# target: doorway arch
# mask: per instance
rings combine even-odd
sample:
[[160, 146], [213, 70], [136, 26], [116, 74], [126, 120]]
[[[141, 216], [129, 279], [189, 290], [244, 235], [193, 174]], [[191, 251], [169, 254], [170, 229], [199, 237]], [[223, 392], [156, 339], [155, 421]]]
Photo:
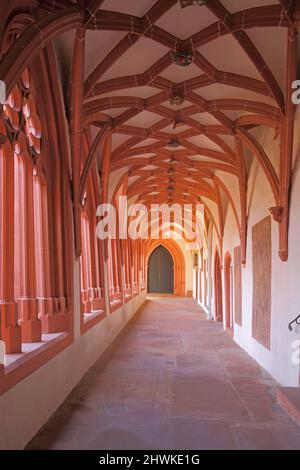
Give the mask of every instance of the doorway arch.
[[224, 267], [224, 278], [225, 300], [225, 315], [226, 321], [225, 319], [226, 328], [230, 330], [234, 329], [233, 328], [232, 307], [232, 262], [231, 255], [227, 252], [225, 256]]
[[181, 249], [175, 241], [171, 239], [159, 239], [157, 240], [149, 240], [149, 244], [147, 246], [147, 256], [145, 265], [147, 273], [148, 261], [153, 251], [160, 245], [166, 248], [171, 255], [173, 260], [174, 266], [174, 295], [181, 296], [185, 296], [186, 292], [185, 263], [185, 259]]
[[174, 294], [174, 264], [173, 259], [169, 251], [164, 247], [164, 246], [160, 245], [154, 249], [149, 257], [148, 262], [148, 274], [147, 278], [148, 292], [151, 293], [157, 293]]
[[223, 321], [223, 310], [222, 289], [222, 279], [221, 266], [220, 257], [218, 252], [217, 250], [215, 254], [214, 271], [214, 281], [215, 303], [215, 317], [216, 321], [221, 322]]

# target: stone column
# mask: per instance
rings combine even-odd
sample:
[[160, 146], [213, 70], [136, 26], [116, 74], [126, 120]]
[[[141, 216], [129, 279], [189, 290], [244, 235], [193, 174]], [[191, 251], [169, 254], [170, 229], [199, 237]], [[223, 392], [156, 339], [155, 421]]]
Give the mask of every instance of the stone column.
[[19, 228], [20, 256], [22, 268], [20, 274], [19, 297], [16, 299], [18, 303], [18, 310], [23, 342], [41, 342], [41, 322], [38, 318], [38, 305], [36, 295], [36, 277], [35, 254], [34, 208], [33, 187], [33, 163], [31, 157], [28, 152], [24, 152], [18, 157], [20, 165], [18, 165], [20, 181], [20, 187], [22, 190], [19, 195]]
[[213, 291], [213, 263], [212, 242], [212, 234], [213, 230], [212, 223], [211, 221], [209, 226], [208, 233], [208, 252], [207, 265], [208, 287], [207, 285], [208, 293], [208, 300], [207, 311], [208, 309], [207, 318], [209, 319], [213, 319], [212, 303]]
[[21, 329], [18, 324], [17, 305], [14, 300], [14, 154], [10, 144], [8, 141], [0, 147], [0, 339], [4, 340], [6, 353], [17, 353], [21, 352]]
[[38, 311], [40, 319], [42, 323], [42, 331], [45, 333], [53, 332], [54, 314], [54, 301], [51, 297], [51, 284], [50, 261], [50, 253], [49, 238], [48, 221], [47, 198], [47, 190], [45, 182], [35, 172], [34, 177], [34, 202], [35, 232], [36, 264], [36, 291], [38, 302]]
[[124, 303], [124, 287], [123, 283], [122, 260], [122, 256], [120, 243], [120, 239], [117, 238], [115, 241], [116, 264], [117, 272], [116, 270], [118, 282], [118, 293], [120, 298]]
[[81, 217], [82, 248], [81, 263], [82, 286], [81, 284], [82, 300], [84, 309], [84, 313], [91, 313], [91, 302], [89, 297], [90, 291], [91, 282], [90, 261], [90, 257], [91, 255], [90, 250], [89, 227], [89, 222], [86, 214]]

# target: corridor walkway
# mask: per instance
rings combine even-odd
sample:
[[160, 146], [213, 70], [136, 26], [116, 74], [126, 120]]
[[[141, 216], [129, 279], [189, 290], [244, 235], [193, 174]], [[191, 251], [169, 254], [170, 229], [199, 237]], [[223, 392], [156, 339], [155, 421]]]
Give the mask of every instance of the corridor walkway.
[[29, 445], [29, 449], [216, 449], [300, 449], [300, 430], [281, 409], [277, 404], [275, 394], [276, 382], [223, 332], [220, 325], [206, 320], [198, 306], [190, 299], [152, 297], [148, 300], [143, 309], [131, 323], [121, 338], [117, 340], [105, 359], [99, 360], [56, 414]]

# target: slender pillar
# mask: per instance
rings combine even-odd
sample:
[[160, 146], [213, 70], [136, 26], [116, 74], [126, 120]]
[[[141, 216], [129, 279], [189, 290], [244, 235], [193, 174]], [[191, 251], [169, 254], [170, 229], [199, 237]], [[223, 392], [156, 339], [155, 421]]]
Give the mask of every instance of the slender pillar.
[[4, 340], [6, 353], [16, 353], [21, 352], [21, 330], [18, 323], [17, 305], [14, 300], [14, 214], [14, 155], [10, 143], [6, 142], [0, 149], [0, 251], [0, 339]]
[[104, 283], [105, 276], [104, 273], [104, 242], [96, 237], [96, 241], [98, 249], [98, 254], [99, 284], [100, 296], [103, 300], [104, 298]]
[[126, 242], [125, 249], [126, 269], [126, 287], [127, 291], [131, 289], [130, 282], [130, 269], [129, 252], [129, 244], [128, 240], [124, 240], [125, 244]]
[[41, 322], [38, 318], [38, 305], [36, 295], [36, 277], [35, 254], [34, 210], [33, 185], [33, 162], [28, 152], [23, 152], [18, 158], [19, 162], [20, 180], [23, 191], [19, 195], [20, 199], [19, 215], [21, 232], [19, 233], [20, 245], [20, 256], [22, 259], [22, 270], [20, 274], [20, 285], [18, 303], [18, 310], [23, 342], [37, 342], [41, 341]]
[[119, 282], [118, 269], [118, 263], [117, 248], [117, 244], [115, 239], [113, 240], [112, 241], [112, 248], [113, 256], [112, 254], [113, 266], [113, 279], [114, 293], [116, 293], [118, 294], [120, 290]]
[[94, 201], [94, 189], [92, 185], [88, 188], [91, 196], [89, 207], [89, 215], [88, 220], [89, 230], [90, 246], [91, 268], [91, 284], [89, 287], [91, 288], [90, 293], [91, 309], [95, 311], [103, 309], [104, 305], [101, 293], [100, 284], [99, 260], [98, 247], [96, 232], [96, 207]]
[[241, 260], [242, 264], [246, 265], [246, 257], [247, 235], [247, 176], [245, 162], [244, 152], [242, 144], [240, 140], [236, 136], [235, 141], [235, 145], [237, 157], [237, 164], [239, 184], [240, 201], [241, 209], [240, 233], [241, 247]]
[[[111, 149], [112, 137], [109, 133], [105, 138], [103, 145], [103, 153], [101, 173], [101, 203], [106, 204], [108, 201], [108, 192], [109, 176], [111, 153]], [[113, 289], [113, 278], [112, 245], [112, 241], [108, 237], [103, 243], [104, 266], [106, 267], [104, 270], [104, 286], [108, 285], [109, 299], [110, 300], [112, 299]], [[109, 314], [109, 310], [107, 310], [107, 314]], [[106, 271], [107, 273], [107, 279], [106, 276]], [[109, 303], [106, 304], [109, 305]]]
[[107, 239], [107, 243], [108, 255], [107, 259], [108, 273], [108, 284], [109, 288], [110, 300], [114, 299], [113, 298], [114, 288], [114, 280], [113, 261], [113, 245], [112, 247], [113, 240], [109, 239]]
[[292, 84], [297, 78], [298, 50], [298, 30], [293, 26], [287, 30], [287, 61], [286, 84], [286, 101], [285, 114], [283, 120], [283, 124], [281, 140], [280, 169], [279, 202], [279, 208], [280, 213], [279, 220], [279, 255], [282, 261], [288, 261], [288, 239], [289, 217], [289, 211], [292, 167], [295, 112], [296, 107], [292, 100], [293, 89]]
[[117, 238], [115, 241], [116, 251], [116, 262], [118, 285], [118, 293], [120, 296], [122, 300], [123, 298], [124, 287], [123, 283], [122, 260], [122, 256], [120, 243], [120, 239]]
[[36, 272], [36, 291], [38, 302], [38, 311], [40, 319], [42, 323], [42, 331], [45, 333], [49, 333], [53, 331], [54, 315], [54, 302], [51, 296], [51, 284], [50, 261], [49, 236], [48, 223], [47, 192], [46, 184], [42, 180], [37, 173], [34, 176], [34, 206], [35, 228]]
[[130, 288], [133, 295], [133, 281], [132, 264], [132, 259], [133, 261], [132, 254], [132, 240], [130, 239], [128, 239], [128, 258], [129, 276], [129, 280]]
[[72, 165], [73, 199], [74, 203], [73, 205], [75, 245], [75, 255], [80, 258], [82, 249], [81, 244], [80, 228], [81, 214], [81, 203], [79, 194], [80, 186], [81, 156], [82, 132], [82, 107], [83, 99], [85, 52], [85, 37], [86, 31], [84, 27], [81, 27], [76, 30], [73, 52], [72, 77], [71, 88], [71, 127]]
[[208, 283], [207, 287], [208, 291], [208, 299], [207, 308], [208, 312], [207, 317], [208, 315], [208, 319], [213, 319], [212, 311], [212, 307], [213, 285], [213, 269], [212, 262], [213, 264], [212, 242], [213, 223], [210, 221], [208, 232], [208, 248], [207, 267], [207, 271]]
[[91, 285], [90, 260], [90, 250], [89, 229], [89, 225], [88, 218], [86, 214], [84, 214], [81, 219], [82, 239], [82, 244], [83, 246], [81, 260], [81, 270], [82, 276], [81, 280], [82, 300], [84, 308], [84, 313], [88, 313], [91, 312], [91, 303], [89, 299], [89, 288]]

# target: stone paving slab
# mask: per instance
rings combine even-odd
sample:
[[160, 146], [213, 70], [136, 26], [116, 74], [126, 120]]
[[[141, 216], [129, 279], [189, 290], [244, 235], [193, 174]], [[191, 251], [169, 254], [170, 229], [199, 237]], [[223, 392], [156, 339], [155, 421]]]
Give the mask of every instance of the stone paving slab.
[[64, 403], [28, 446], [29, 449], [158, 449], [245, 449], [300, 449], [300, 430], [291, 419], [278, 405], [276, 399], [277, 382], [264, 370], [225, 333], [220, 325], [206, 319], [205, 315], [192, 299], [156, 297], [149, 300], [141, 312], [131, 323], [128, 329], [116, 341], [104, 359], [100, 358]]

